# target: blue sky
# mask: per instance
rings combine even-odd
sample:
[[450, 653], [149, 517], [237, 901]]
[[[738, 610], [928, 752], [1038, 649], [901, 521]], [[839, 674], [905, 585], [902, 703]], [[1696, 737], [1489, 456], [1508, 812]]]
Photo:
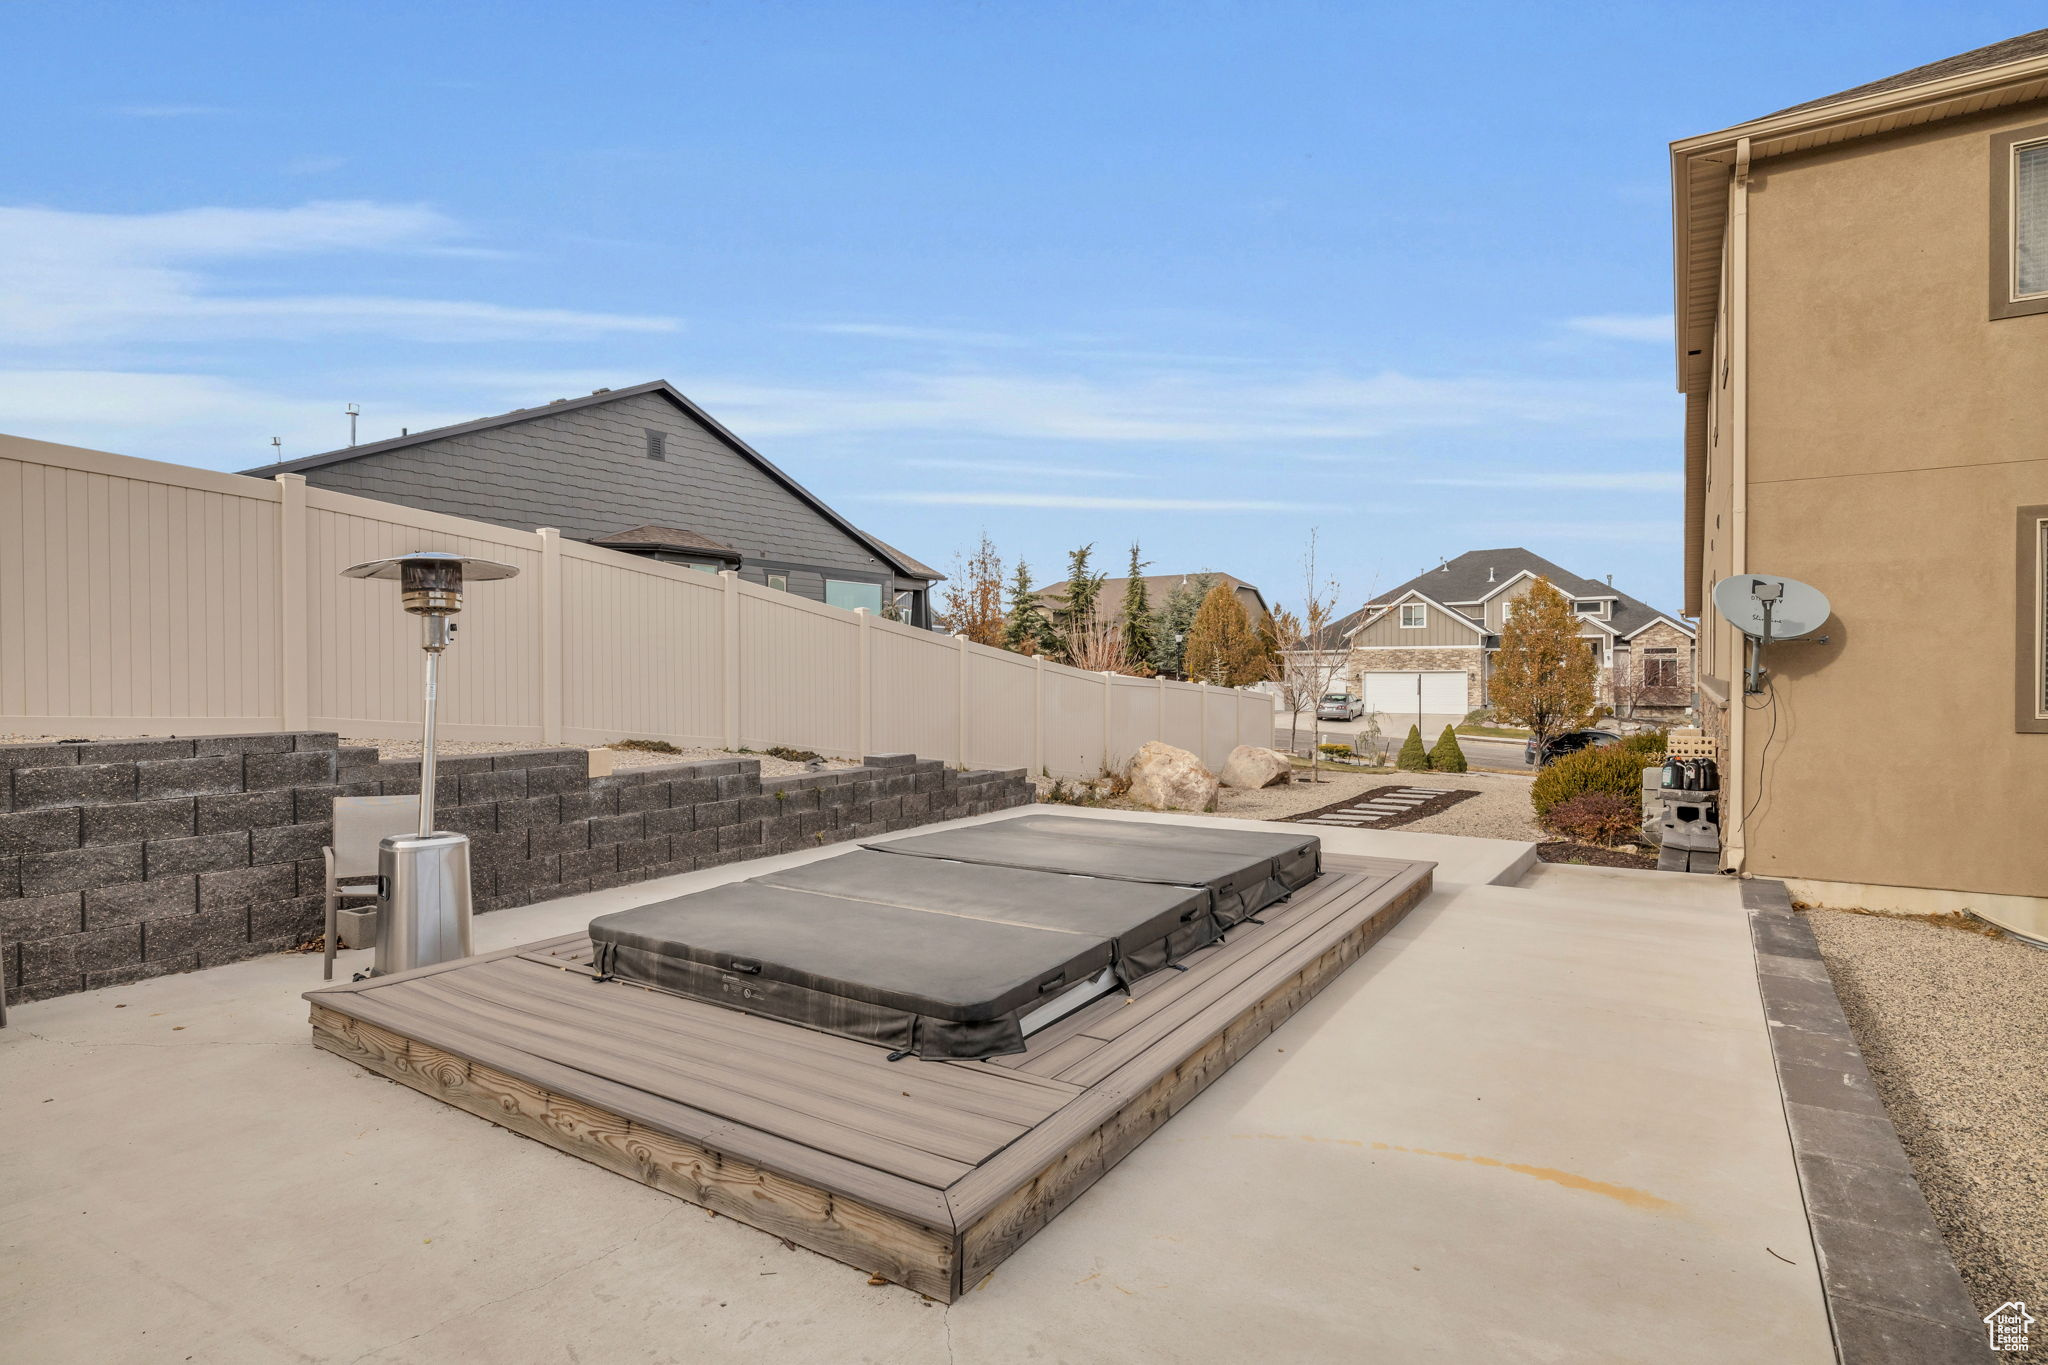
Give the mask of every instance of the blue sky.
[[1309, 527], [1350, 603], [1465, 549], [1517, 543], [1669, 607], [1678, 603], [1680, 406], [1671, 384], [1666, 143], [2021, 32], [2041, 22], [2021, 4], [1685, 6], [1170, 4], [243, 5], [14, 3], [0, 10], [8, 152], [0, 161], [0, 431], [229, 470], [345, 444], [344, 403], [361, 404], [364, 440], [662, 376], [862, 525], [942, 568], [982, 530], [1049, 581], [1082, 541], [1120, 563], [1135, 537], [1155, 571], [1224, 568], [1294, 601]]

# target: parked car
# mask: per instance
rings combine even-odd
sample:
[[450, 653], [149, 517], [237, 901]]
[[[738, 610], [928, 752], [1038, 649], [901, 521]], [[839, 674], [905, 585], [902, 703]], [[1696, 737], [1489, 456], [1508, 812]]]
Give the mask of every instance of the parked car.
[[1365, 712], [1362, 698], [1348, 693], [1325, 694], [1319, 701], [1316, 713], [1317, 720], [1348, 720], [1361, 718]]
[[1619, 743], [1622, 736], [1609, 731], [1594, 729], [1584, 729], [1553, 736], [1545, 743], [1539, 760], [1536, 741], [1533, 736], [1525, 743], [1525, 765], [1545, 766], [1559, 757], [1587, 748]]

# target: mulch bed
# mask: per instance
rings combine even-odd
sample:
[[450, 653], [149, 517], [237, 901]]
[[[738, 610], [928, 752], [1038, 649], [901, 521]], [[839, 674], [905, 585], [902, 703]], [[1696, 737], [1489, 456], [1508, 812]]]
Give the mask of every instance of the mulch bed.
[[1545, 863], [1574, 864], [1652, 870], [1657, 870], [1658, 861], [1655, 855], [1632, 853], [1564, 840], [1550, 840], [1538, 844], [1538, 858]]
[[[1351, 827], [1365, 829], [1389, 829], [1433, 816], [1463, 801], [1482, 794], [1476, 790], [1448, 789], [1436, 793], [1411, 808]], [[1319, 816], [1347, 810], [1370, 803], [1378, 797], [1406, 791], [1400, 784], [1376, 788], [1317, 809], [1299, 813], [1286, 817], [1289, 822], [1308, 822]]]

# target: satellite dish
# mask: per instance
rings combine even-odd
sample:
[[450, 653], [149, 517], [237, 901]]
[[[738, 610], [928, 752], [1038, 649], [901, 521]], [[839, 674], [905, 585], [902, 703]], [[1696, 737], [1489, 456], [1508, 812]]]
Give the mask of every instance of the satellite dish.
[[1712, 599], [1718, 612], [1746, 636], [1760, 642], [1795, 639], [1816, 633], [1832, 615], [1829, 601], [1821, 591], [1798, 581], [1767, 574], [1744, 574], [1722, 579], [1712, 590]]

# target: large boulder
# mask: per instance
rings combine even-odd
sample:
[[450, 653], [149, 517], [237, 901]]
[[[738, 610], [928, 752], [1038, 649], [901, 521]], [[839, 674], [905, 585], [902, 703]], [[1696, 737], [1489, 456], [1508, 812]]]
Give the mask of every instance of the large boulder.
[[1286, 756], [1270, 748], [1239, 744], [1229, 755], [1220, 776], [1221, 785], [1237, 789], [1254, 790], [1286, 783], [1291, 778], [1292, 766]]
[[1134, 803], [1157, 810], [1207, 811], [1215, 806], [1219, 784], [1217, 777], [1209, 772], [1194, 753], [1158, 741], [1150, 741], [1142, 747], [1132, 761], [1129, 797]]

